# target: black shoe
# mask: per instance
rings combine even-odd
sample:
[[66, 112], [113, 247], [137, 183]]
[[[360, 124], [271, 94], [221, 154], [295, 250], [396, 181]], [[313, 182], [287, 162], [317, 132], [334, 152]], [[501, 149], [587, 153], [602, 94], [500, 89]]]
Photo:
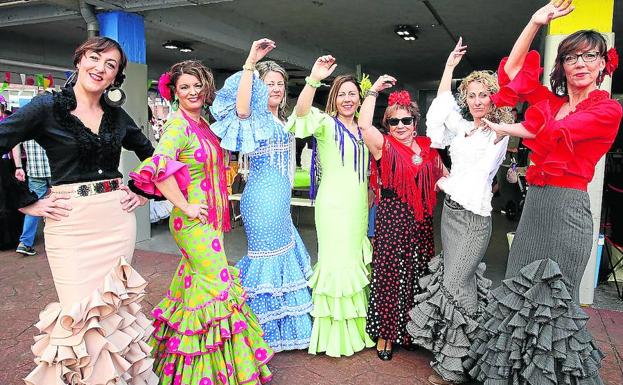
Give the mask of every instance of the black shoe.
[[388, 361], [392, 359], [392, 356], [393, 352], [391, 348], [388, 351], [387, 348], [387, 341], [386, 339], [383, 350], [377, 350], [377, 355], [379, 358], [380, 359], [384, 361]]
[[20, 242], [17, 248], [16, 247], [16, 252], [22, 254], [30, 256], [33, 256], [37, 254], [36, 250], [32, 247], [31, 246], [27, 246]]

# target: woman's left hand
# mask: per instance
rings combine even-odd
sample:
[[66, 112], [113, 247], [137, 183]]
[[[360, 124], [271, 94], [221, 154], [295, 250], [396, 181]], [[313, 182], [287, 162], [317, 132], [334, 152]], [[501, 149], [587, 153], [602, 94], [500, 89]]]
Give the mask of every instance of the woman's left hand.
[[119, 188], [127, 193], [121, 200], [122, 208], [125, 211], [130, 212], [134, 211], [137, 207], [145, 205], [148, 201], [148, 199], [139, 195], [131, 191], [128, 186], [123, 185]]
[[482, 121], [485, 124], [483, 128], [485, 130], [492, 130], [497, 134], [502, 136], [507, 135], [508, 135], [507, 124], [503, 123], [496, 123], [492, 122], [487, 119], [483, 118]]

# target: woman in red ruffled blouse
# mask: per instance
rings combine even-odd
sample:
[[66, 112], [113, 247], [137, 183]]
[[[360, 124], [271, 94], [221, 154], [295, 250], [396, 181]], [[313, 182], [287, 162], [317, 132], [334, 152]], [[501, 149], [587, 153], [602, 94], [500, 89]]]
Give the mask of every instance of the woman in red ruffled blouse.
[[560, 43], [550, 81], [552, 92], [539, 82], [541, 71], [539, 53], [528, 50], [540, 27], [572, 11], [571, 0], [555, 0], [535, 12], [515, 44], [508, 58], [502, 60], [498, 73], [500, 92], [491, 97], [497, 106], [512, 106], [525, 100], [529, 103], [524, 122], [513, 124], [485, 123], [498, 133], [526, 138], [524, 142], [532, 151], [527, 178], [529, 186], [523, 213], [509, 254], [505, 281], [492, 294], [492, 299], [481, 320], [478, 335], [470, 350], [470, 358], [463, 363], [473, 377], [488, 384], [602, 384], [598, 371], [603, 357], [586, 328], [588, 317], [579, 307], [579, 285], [590, 256], [593, 241], [593, 226], [587, 187], [593, 176], [596, 164], [611, 146], [616, 136], [622, 113], [621, 105], [610, 98], [607, 92], [599, 89], [605, 75], [610, 75], [617, 64], [616, 52], [606, 52], [606, 41], [602, 35], [593, 30], [582, 30], [570, 35]]

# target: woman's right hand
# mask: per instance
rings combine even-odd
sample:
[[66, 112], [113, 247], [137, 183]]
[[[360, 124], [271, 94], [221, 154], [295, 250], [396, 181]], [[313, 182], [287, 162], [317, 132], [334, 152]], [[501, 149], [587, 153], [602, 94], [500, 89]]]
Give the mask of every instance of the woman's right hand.
[[572, 0], [552, 0], [547, 4], [538, 10], [532, 15], [531, 21], [536, 24], [541, 26], [549, 24], [553, 19], [559, 18], [568, 14], [576, 8], [570, 4], [572, 4]]
[[310, 78], [315, 81], [321, 81], [331, 75], [337, 66], [337, 64], [335, 64], [336, 60], [333, 56], [329, 55], [325, 55], [318, 58], [314, 64], [311, 71]]
[[69, 195], [58, 195], [53, 193], [47, 197], [43, 198], [28, 206], [19, 209], [20, 212], [27, 215], [38, 217], [44, 217], [59, 221], [65, 217], [69, 216], [69, 213], [72, 209], [70, 205], [65, 201], [69, 199]]
[[275, 48], [276, 48], [275, 42], [266, 38], [264, 38], [253, 42], [248, 56], [246, 60], [246, 64], [253, 66]]
[[206, 224], [208, 221], [208, 206], [204, 204], [189, 204], [182, 208], [181, 207], [182, 212], [191, 220], [198, 219], [202, 224]]
[[396, 83], [397, 79], [389, 75], [381, 75], [375, 82], [372, 86], [371, 89], [376, 92], [380, 92], [386, 89], [393, 87]]
[[467, 46], [463, 45], [462, 38], [463, 37], [460, 37], [456, 45], [451, 53], [450, 53], [445, 66], [453, 68], [457, 66], [461, 60], [464, 55], [465, 55]]

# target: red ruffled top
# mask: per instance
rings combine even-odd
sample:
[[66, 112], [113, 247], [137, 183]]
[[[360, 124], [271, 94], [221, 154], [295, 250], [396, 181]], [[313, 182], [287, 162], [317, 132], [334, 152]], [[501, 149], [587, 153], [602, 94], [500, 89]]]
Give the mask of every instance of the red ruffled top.
[[540, 54], [536, 51], [530, 51], [527, 55], [523, 66], [514, 79], [510, 80], [504, 69], [508, 57], [502, 60], [498, 69], [498, 79], [500, 86], [500, 91], [491, 97], [497, 107], [514, 106], [519, 102], [527, 101], [530, 105], [525, 114], [525, 119], [522, 123], [525, 128], [537, 136], [532, 139], [524, 139], [525, 145], [532, 150], [530, 158], [533, 164], [528, 169], [526, 177], [529, 184], [540, 186], [549, 185], [586, 191], [588, 183], [592, 180], [596, 163], [610, 148], [616, 137], [622, 115], [622, 106], [616, 101], [611, 99], [608, 92], [601, 90], [593, 90], [587, 98], [576, 106], [575, 110], [560, 120], [554, 119], [557, 113], [568, 98], [557, 96], [546, 87], [540, 83], [539, 78], [542, 71], [540, 64]]

